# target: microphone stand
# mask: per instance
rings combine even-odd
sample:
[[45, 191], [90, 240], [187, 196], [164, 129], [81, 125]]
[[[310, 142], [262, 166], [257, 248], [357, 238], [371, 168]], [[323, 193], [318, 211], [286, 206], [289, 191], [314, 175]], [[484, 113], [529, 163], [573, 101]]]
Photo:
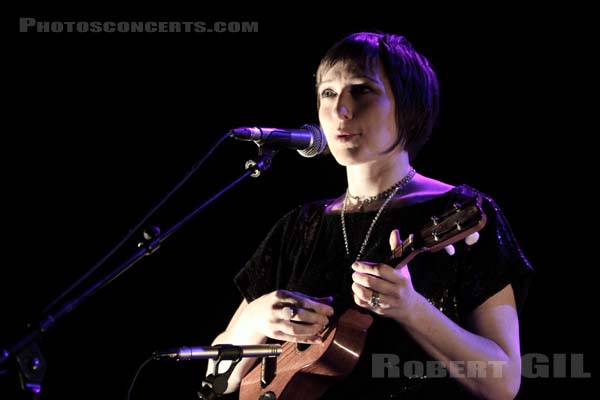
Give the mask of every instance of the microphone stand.
[[[144, 240], [138, 244], [139, 250], [123, 263], [93, 284], [84, 292], [68, 301], [64, 301], [58, 304], [57, 311], [44, 313], [37, 323], [28, 325], [28, 330], [13, 344], [6, 349], [0, 349], [0, 375], [5, 372], [1, 368], [10, 358], [14, 356], [19, 367], [19, 374], [21, 389], [29, 394], [31, 399], [37, 400], [39, 398], [46, 369], [46, 362], [36, 341], [62, 317], [72, 311], [84, 300], [111, 282], [138, 262], [141, 258], [152, 254], [160, 247], [161, 243], [177, 231], [197, 214], [222, 195], [249, 176], [254, 177], [259, 177], [263, 171], [269, 168], [274, 156], [279, 150], [273, 147], [258, 145], [258, 160], [248, 160], [245, 165], [245, 172], [239, 177], [187, 215], [168, 230], [161, 235], [159, 228], [153, 227], [150, 232], [144, 232]], [[226, 386], [228, 375], [224, 377]]]
[[[242, 358], [242, 349], [239, 347], [231, 345], [219, 345], [219, 354], [215, 361], [214, 374], [208, 374], [202, 382], [202, 388], [197, 393], [199, 399], [204, 400], [213, 400], [222, 395], [226, 390], [228, 386], [228, 379], [236, 366]], [[232, 362], [228, 369], [223, 373], [219, 373], [219, 366], [222, 360], [231, 360]]]

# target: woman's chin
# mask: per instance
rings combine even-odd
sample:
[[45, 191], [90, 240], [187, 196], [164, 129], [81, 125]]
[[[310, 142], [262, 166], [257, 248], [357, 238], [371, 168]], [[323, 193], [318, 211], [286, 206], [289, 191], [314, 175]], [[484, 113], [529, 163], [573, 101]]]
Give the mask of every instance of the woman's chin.
[[345, 148], [341, 149], [337, 147], [335, 150], [331, 149], [331, 153], [334, 157], [337, 163], [345, 167], [348, 166], [360, 163], [363, 161], [360, 156], [359, 148]]

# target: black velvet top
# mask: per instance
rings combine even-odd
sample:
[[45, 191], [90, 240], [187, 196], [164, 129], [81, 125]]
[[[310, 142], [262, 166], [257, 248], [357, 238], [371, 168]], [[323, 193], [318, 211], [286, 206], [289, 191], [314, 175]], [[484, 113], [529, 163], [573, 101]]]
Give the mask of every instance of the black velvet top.
[[[390, 253], [388, 238], [393, 229], [400, 229], [402, 240], [410, 233], [418, 232], [434, 215], [438, 215], [466, 197], [481, 196], [483, 209], [487, 217], [487, 223], [480, 233], [479, 241], [474, 246], [467, 246], [463, 240], [454, 244], [456, 251], [452, 257], [444, 251], [419, 253], [408, 265], [414, 288], [447, 316], [461, 326], [465, 326], [467, 317], [477, 307], [508, 284], [512, 284], [519, 311], [526, 297], [532, 269], [516, 241], [504, 216], [492, 199], [465, 185], [461, 185], [443, 194], [423, 202], [384, 211], [374, 227], [362, 259], [367, 261], [386, 262]], [[301, 292], [313, 296], [333, 296], [336, 314], [341, 313], [353, 304], [351, 285], [352, 264], [376, 212], [346, 213], [346, 223], [351, 257], [346, 255], [339, 214], [325, 213], [329, 201], [323, 200], [299, 206], [288, 213], [277, 222], [251, 258], [235, 277], [235, 282], [245, 299], [249, 302], [276, 289], [284, 289]], [[359, 362], [350, 376], [327, 393], [326, 399], [350, 398], [355, 399], [425, 398], [441, 395], [455, 397], [468, 397], [452, 379], [427, 376], [429, 371], [407, 368], [416, 362], [425, 367], [429, 358], [395, 321], [372, 314], [376, 319], [368, 331], [367, 340]], [[394, 355], [399, 373], [374, 377], [374, 355]]]

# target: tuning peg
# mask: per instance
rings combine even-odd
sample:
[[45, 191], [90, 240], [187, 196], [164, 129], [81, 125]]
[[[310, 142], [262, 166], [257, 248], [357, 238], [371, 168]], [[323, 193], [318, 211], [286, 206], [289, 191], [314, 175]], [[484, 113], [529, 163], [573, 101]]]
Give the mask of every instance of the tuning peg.
[[479, 239], [479, 234], [478, 232], [474, 232], [466, 237], [465, 239], [465, 243], [469, 246], [470, 246], [476, 243]]
[[453, 245], [451, 244], [444, 248], [448, 255], [453, 256], [455, 253], [455, 249]]

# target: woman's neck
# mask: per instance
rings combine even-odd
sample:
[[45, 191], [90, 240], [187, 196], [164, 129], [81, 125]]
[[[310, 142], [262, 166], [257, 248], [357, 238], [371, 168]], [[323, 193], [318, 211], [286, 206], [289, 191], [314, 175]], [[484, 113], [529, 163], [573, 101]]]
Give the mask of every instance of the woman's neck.
[[407, 153], [404, 151], [391, 157], [385, 157], [379, 160], [373, 162], [347, 166], [348, 191], [352, 196], [365, 197], [369, 197], [374, 196], [388, 189], [399, 181], [408, 174], [411, 168]]

